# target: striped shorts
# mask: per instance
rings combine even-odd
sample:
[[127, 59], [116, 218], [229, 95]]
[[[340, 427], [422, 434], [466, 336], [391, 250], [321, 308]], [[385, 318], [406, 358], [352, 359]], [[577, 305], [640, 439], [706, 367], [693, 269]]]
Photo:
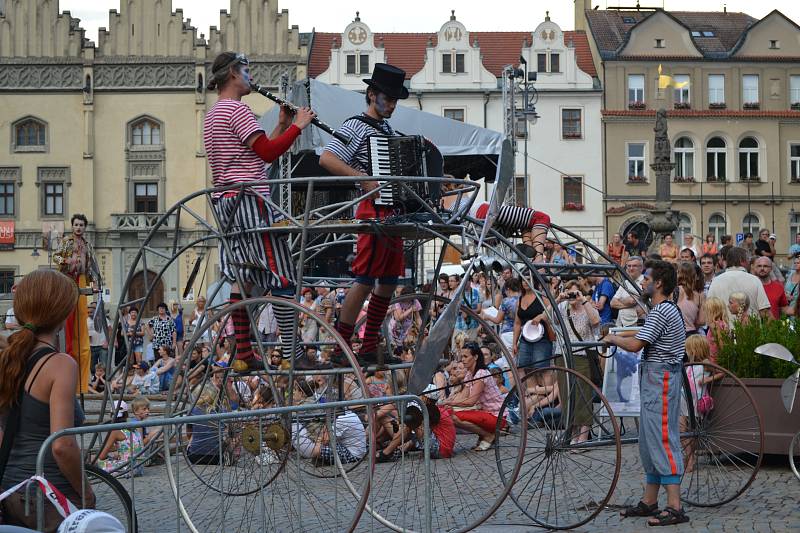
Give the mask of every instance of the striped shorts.
[[245, 193], [237, 207], [237, 195], [224, 196], [214, 200], [214, 209], [221, 225], [220, 232], [229, 227], [224, 238], [227, 244], [227, 249], [222, 240], [219, 244], [219, 253], [220, 269], [223, 276], [232, 282], [244, 281], [266, 289], [290, 288], [295, 283], [295, 271], [287, 237], [273, 232], [265, 232], [251, 231], [271, 226], [276, 219], [275, 214], [262, 197]]

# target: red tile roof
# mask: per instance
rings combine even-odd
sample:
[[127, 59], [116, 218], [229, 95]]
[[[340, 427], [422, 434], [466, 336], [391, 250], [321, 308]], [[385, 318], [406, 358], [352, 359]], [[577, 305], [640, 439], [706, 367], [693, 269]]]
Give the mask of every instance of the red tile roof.
[[[438, 33], [374, 33], [374, 42], [376, 46], [384, 46], [388, 62], [405, 70], [407, 80], [424, 67], [426, 47], [430, 39], [434, 46], [438, 43]], [[471, 43], [477, 40], [481, 50], [484, 67], [497, 77], [501, 76], [503, 67], [509, 64], [517, 65], [523, 42], [532, 38], [532, 32], [470, 32]], [[314, 32], [308, 63], [308, 76], [314, 78], [326, 71], [330, 63], [331, 50], [335, 41], [337, 46], [341, 46], [341, 34]], [[565, 43], [572, 42], [576, 52], [577, 63], [580, 69], [591, 76], [597, 76], [586, 33], [582, 31], [564, 31]]]
[[[752, 110], [667, 110], [667, 116], [671, 118], [787, 118], [800, 119], [800, 111], [787, 110], [775, 111]], [[655, 110], [603, 110], [602, 115], [608, 117], [653, 117], [657, 114]]]

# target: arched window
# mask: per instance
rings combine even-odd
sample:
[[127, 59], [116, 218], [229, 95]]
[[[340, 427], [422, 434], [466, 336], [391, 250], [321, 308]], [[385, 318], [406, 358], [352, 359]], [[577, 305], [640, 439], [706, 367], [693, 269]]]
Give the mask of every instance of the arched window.
[[708, 225], [709, 233], [713, 234], [715, 238], [715, 242], [720, 243], [721, 241], [721, 237], [726, 234], [727, 228], [727, 224], [724, 215], [717, 213], [710, 216]]
[[726, 163], [727, 149], [724, 139], [717, 137], [713, 137], [708, 142], [706, 148], [707, 154], [707, 177], [708, 181], [724, 181], [726, 178]]
[[31, 118], [26, 118], [14, 125], [14, 146], [15, 150], [44, 150], [46, 146], [46, 124], [38, 120]]
[[749, 232], [754, 234], [754, 238], [756, 238], [761, 226], [759, 216], [751, 212], [744, 216], [742, 223], [742, 232], [745, 233]]
[[687, 137], [680, 137], [675, 143], [674, 151], [675, 173], [674, 175], [676, 179], [686, 181], [694, 178], [694, 146], [692, 141]]
[[739, 175], [742, 180], [751, 180], [758, 179], [760, 175], [759, 168], [759, 145], [755, 138], [751, 137], [746, 137], [739, 143]]
[[675, 240], [678, 246], [682, 246], [684, 240], [684, 236], [692, 234], [692, 225], [690, 217], [684, 213], [680, 213], [678, 217], [678, 226], [676, 230]]
[[159, 124], [149, 119], [143, 119], [131, 125], [131, 144], [135, 146], [161, 145], [161, 132]]

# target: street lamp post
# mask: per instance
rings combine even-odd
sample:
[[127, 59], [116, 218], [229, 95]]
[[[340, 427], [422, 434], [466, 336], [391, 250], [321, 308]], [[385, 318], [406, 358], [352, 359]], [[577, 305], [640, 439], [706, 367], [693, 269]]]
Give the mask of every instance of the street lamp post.
[[[522, 78], [522, 107], [520, 111], [526, 121], [530, 126], [535, 125], [538, 120], [539, 116], [534, 105], [538, 102], [538, 94], [531, 82], [537, 79], [537, 72], [528, 72], [527, 60], [521, 55], [519, 59], [520, 63], [523, 67]], [[529, 127], [526, 123], [524, 145], [524, 173], [525, 177], [524, 184], [524, 200], [523, 205], [528, 205], [528, 183], [529, 179], [528, 168], [528, 151]]]

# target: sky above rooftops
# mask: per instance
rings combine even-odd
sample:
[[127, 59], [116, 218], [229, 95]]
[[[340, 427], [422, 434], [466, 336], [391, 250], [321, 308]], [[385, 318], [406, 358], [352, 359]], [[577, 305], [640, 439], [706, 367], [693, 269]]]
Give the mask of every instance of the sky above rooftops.
[[[313, 29], [326, 32], [341, 32], [359, 10], [362, 20], [375, 32], [435, 32], [449, 17], [451, 9], [456, 9], [456, 16], [470, 31], [531, 31], [545, 18], [545, 11], [549, 10], [551, 19], [566, 30], [574, 29], [573, 0], [492, 0], [490, 10], [484, 0], [404, 0], [397, 2], [381, 2], [358, 0], [279, 0], [279, 9], [288, 9], [290, 25], [298, 25], [301, 32], [309, 32]], [[796, 22], [800, 23], [800, 3], [796, 0], [770, 0], [762, 3], [749, 0], [641, 0], [641, 6], [662, 7], [669, 10], [722, 11], [724, 5], [731, 11], [745, 12], [759, 19], [774, 9], [778, 9]], [[98, 27], [108, 27], [108, 10], [120, 8], [120, 0], [60, 0], [59, 6], [62, 11], [69, 10], [73, 17], [81, 18], [81, 25], [87, 32], [87, 37], [97, 43]], [[230, 0], [172, 0], [172, 9], [183, 8], [184, 18], [189, 18], [198, 31], [208, 36], [210, 26], [219, 26], [219, 11], [230, 7]], [[608, 6], [635, 5], [635, 0], [592, 0], [592, 5], [604, 9]]]

